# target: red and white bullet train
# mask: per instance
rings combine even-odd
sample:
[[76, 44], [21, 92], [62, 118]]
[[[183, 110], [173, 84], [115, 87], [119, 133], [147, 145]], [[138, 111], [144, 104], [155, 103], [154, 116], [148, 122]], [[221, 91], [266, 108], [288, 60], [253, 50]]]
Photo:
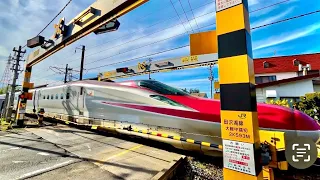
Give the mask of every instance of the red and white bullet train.
[[[113, 121], [141, 129], [150, 129], [170, 135], [177, 135], [192, 139], [199, 141], [203, 141], [222, 145], [220, 125], [220, 101], [216, 100], [201, 98], [192, 96], [180, 90], [153, 80], [145, 80], [129, 81], [117, 83], [113, 82], [103, 82], [88, 80], [84, 80], [57, 86], [30, 90], [33, 94], [33, 99], [28, 101], [27, 110], [31, 111], [33, 109], [44, 108], [45, 112], [75, 116], [82, 116]], [[314, 142], [319, 141], [320, 133], [320, 126], [309, 116], [299, 111], [288, 108], [272, 105], [258, 103], [258, 116], [260, 129], [282, 131], [286, 132], [286, 139], [292, 139], [298, 136], [306, 136], [312, 138]], [[144, 134], [139, 134], [142, 136], [171, 144], [176, 147], [188, 150], [197, 150], [208, 151], [201, 147], [165, 138], [154, 137]], [[15, 106], [17, 99], [15, 98]]]

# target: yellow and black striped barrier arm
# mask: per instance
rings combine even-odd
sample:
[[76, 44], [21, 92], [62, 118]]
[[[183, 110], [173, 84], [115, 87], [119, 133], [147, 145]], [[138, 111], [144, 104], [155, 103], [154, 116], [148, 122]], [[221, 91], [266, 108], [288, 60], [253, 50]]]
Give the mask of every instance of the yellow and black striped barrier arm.
[[[216, 6], [217, 12], [216, 16], [218, 47], [219, 80], [220, 88], [221, 112], [221, 130], [223, 141], [224, 167], [223, 169], [224, 179], [247, 179], [262, 179], [262, 167], [259, 161], [261, 155], [260, 153], [259, 130], [257, 115], [257, 110], [254, 73], [252, 55], [252, 50], [248, 9], [248, 0], [216, 0]], [[245, 149], [241, 155], [236, 149], [240, 147]], [[229, 157], [236, 155], [237, 158]], [[230, 152], [234, 153], [231, 156]]]

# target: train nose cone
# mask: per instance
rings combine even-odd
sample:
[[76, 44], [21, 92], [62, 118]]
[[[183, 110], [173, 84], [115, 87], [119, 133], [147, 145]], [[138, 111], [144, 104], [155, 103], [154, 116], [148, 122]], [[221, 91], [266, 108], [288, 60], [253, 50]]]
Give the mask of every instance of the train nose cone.
[[294, 116], [295, 124], [298, 135], [299, 136], [303, 136], [307, 137], [312, 138], [314, 142], [319, 142], [320, 138], [320, 125], [314, 119], [302, 112], [297, 110], [294, 111]]

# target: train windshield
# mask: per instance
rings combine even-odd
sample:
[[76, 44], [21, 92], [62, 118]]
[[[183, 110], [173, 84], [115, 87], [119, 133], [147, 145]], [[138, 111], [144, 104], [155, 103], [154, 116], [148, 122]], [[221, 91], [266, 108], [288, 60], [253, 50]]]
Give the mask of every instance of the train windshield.
[[138, 83], [138, 85], [142, 87], [147, 88], [160, 94], [167, 95], [174, 95], [185, 96], [190, 95], [178, 89], [164, 84], [157, 81], [151, 80], [143, 80]]
[[175, 106], [186, 107], [174, 101], [163, 96], [155, 95], [151, 95], [149, 96], [155, 99], [163, 102], [170, 105]]

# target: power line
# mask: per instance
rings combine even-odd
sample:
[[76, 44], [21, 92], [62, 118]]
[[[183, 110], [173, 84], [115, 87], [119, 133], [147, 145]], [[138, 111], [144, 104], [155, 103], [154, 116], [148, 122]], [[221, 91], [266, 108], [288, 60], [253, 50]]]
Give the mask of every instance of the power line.
[[[102, 52], [107, 51], [111, 49], [113, 49], [117, 47], [123, 46], [124, 45], [128, 45], [126, 44], [131, 43], [133, 42], [144, 38], [157, 33], [167, 30], [180, 25], [179, 23], [177, 24], [176, 24], [172, 26], [159, 30], [143, 36], [136, 38], [137, 39], [130, 40], [118, 45], [110, 47], [111, 48], [104, 49], [95, 53], [90, 54], [85, 57], [87, 57], [97, 54], [101, 53]], [[196, 18], [202, 17], [208, 15], [212, 13], [214, 13], [214, 11], [207, 13], [197, 17]]]
[[[69, 0], [67, 4], [63, 7], [55, 17], [42, 29], [37, 35], [38, 36], [53, 22], [64, 10], [71, 2], [73, 0]], [[23, 47], [24, 48], [26, 45], [23, 46]]]
[[171, 3], [180, 21], [181, 22], [182, 22], [182, 23], [181, 23], [184, 28], [186, 32], [190, 32], [188, 31], [187, 31], [184, 25], [182, 21], [181, 20], [181, 19], [172, 1], [173, 0], [170, 0]]
[[39, 35], [52, 23], [64, 10], [71, 2], [73, 0], [69, 0], [68, 2], [60, 11], [46, 26], [39, 32], [37, 36]]
[[[163, 51], [150, 54], [136, 58], [131, 59], [119, 62], [115, 63], [117, 64], [120, 64], [126, 62], [134, 60], [145, 57], [147, 57], [159, 54], [166, 52], [172, 51], [178, 49], [183, 48], [188, 46], [190, 45], [186, 45], [186, 46], [179, 47], [170, 49], [169, 50], [165, 50]], [[109, 64], [108, 63], [107, 65], [96, 67], [89, 69], [87, 69], [87, 74], [88, 72], [89, 71], [95, 69], [97, 69], [101, 67], [109, 66]], [[57, 75], [55, 74], [51, 74], [44, 77], [38, 78], [36, 78], [36, 80], [39, 79], [48, 79], [46, 78], [54, 75]], [[200, 29], [208, 27], [213, 25], [216, 23], [214, 23], [198, 28]], [[75, 75], [77, 75], [76, 73]]]
[[252, 28], [251, 28], [252, 30], [268, 26], [280, 23], [291, 20], [306, 16], [311, 15], [317, 13], [319, 13], [320, 11], [320, 10], [316, 10], [318, 11], [315, 11], [303, 14], [289, 18], [281, 20], [266, 24]]
[[[110, 56], [100, 59], [93, 61], [90, 62], [85, 65], [91, 64], [102, 60], [108, 59], [122, 54], [128, 53], [128, 52], [143, 48], [143, 47], [150, 46], [150, 45], [165, 41], [179, 36], [186, 35], [186, 33], [184, 32], [179, 34], [163, 39], [161, 39], [161, 40], [150, 43], [136, 48], [135, 49], [131, 49], [127, 51], [123, 52]], [[214, 25], [216, 23], [212, 23], [212, 24], [207, 25], [200, 28], [197, 29], [200, 29]]]
[[[290, 1], [291, 0], [284, 0], [286, 1], [282, 1], [268, 6], [266, 6], [262, 8], [257, 9], [250, 12], [251, 13], [252, 13], [268, 8], [272, 7], [276, 5], [278, 5], [282, 3]], [[126, 36], [130, 35], [132, 34], [128, 34], [112, 40], [113, 41]], [[209, 3], [208, 3], [202, 6], [200, 6], [196, 8], [195, 9], [199, 8], [207, 5], [213, 3], [211, 2]], [[159, 21], [161, 22], [158, 22], [150, 26], [153, 26], [162, 22], [164, 21]], [[210, 13], [209, 13], [202, 15], [202, 16], [212, 13], [211, 11]], [[256, 28], [252, 28], [252, 29], [256, 29], [261, 27], [254, 27]], [[178, 15], [179, 19], [180, 19], [180, 18], [179, 14], [176, 15]], [[194, 10], [194, 9], [190, 9], [192, 10], [190, 11]], [[99, 52], [98, 53], [103, 52], [101, 51]], [[170, 0], [171, 2], [172, 4], [172, 1]], [[176, 16], [174, 16], [174, 17], [178, 17]], [[167, 20], [166, 18], [165, 22]], [[140, 38], [139, 39], [143, 38], [142, 37]], [[159, 32], [161, 31], [156, 31]], [[127, 41], [126, 44], [128, 43]], [[93, 53], [96, 54], [97, 54], [97, 53]], [[199, 17], [201, 17], [200, 15]], [[176, 24], [175, 26], [177, 26]], [[146, 36], [142, 36], [144, 37]], [[138, 40], [137, 38], [136, 40]], [[96, 45], [95, 47], [97, 47]], [[92, 55], [91, 53], [90, 55]]]
[[191, 25], [189, 20], [188, 19], [187, 15], [181, 2], [181, 0], [179, 0], [179, 2], [185, 15], [188, 22], [190, 26], [190, 29], [191, 27], [193, 34], [194, 32], [194, 31]]
[[199, 27], [197, 22], [192, 8], [190, 2], [190, 0], [188, 0], [188, 3], [193, 16], [193, 18], [195, 21], [197, 27], [199, 30]]
[[258, 9], [254, 10], [249, 13], [251, 13], [266, 9], [280, 4], [290, 1], [291, 0], [285, 0], [283, 1], [269, 5]]
[[[151, 25], [144, 28], [143, 30], [139, 30], [129, 33], [131, 34], [126, 34], [122, 36], [118, 37], [108, 41], [108, 42], [88, 48], [87, 47], [87, 51], [92, 49], [106, 44], [123, 38], [128, 36], [132, 36], [132, 34], [140, 32], [143, 32], [144, 30], [144, 29], [148, 29], [152, 27], [167, 21], [175, 18], [179, 16], [176, 15], [174, 16], [173, 16], [169, 18], [167, 18], [164, 20], [159, 21]], [[213, 3], [211, 2], [209, 3], [207, 3], [203, 5], [197, 7], [192, 10], [195, 10], [201, 8], [208, 5], [209, 4]], [[208, 13], [197, 17], [195, 18], [197, 18], [201, 17], [208, 14]], [[74, 60], [69, 61], [72, 62], [77, 60], [79, 59], [76, 59]], [[91, 54], [88, 55], [84, 57], [92, 56], [91, 55]], [[174, 25], [177, 26], [181, 24], [176, 24], [178, 25]], [[186, 11], [189, 12], [191, 11]], [[159, 32], [161, 31], [156, 31]], [[103, 52], [102, 50], [101, 52]], [[95, 52], [94, 54], [96, 54]]]
[[190, 46], [188, 43], [187, 45], [185, 45], [173, 48], [166, 50], [165, 50], [151, 54], [142, 56], [135, 58], [130, 59], [123, 61], [109, 64], [96, 67], [92, 68], [87, 69], [90, 70], [91, 70], [99, 68], [113, 65], [127, 62], [134, 60], [135, 60], [148, 57], [155, 55], [161, 54], [167, 52], [183, 48]]

